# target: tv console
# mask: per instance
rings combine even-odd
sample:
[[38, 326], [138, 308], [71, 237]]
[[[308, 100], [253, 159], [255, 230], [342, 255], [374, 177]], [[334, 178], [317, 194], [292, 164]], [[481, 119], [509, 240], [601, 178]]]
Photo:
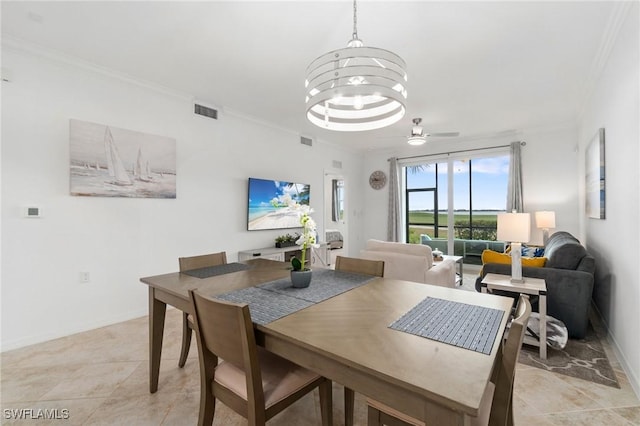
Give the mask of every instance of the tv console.
[[[302, 253], [300, 246], [295, 245], [293, 246], [279, 248], [275, 247], [270, 247], [238, 251], [238, 261], [244, 261], [256, 258], [261, 258], [285, 262], [289, 262], [293, 256], [300, 258]], [[322, 267], [326, 267], [330, 266], [329, 243], [319, 243], [319, 247], [308, 251], [306, 256], [311, 262], [312, 266]]]

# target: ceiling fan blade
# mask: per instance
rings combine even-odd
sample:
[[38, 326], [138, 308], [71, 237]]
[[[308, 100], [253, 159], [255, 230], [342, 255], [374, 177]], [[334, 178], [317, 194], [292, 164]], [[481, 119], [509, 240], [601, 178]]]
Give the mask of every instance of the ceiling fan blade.
[[436, 133], [429, 133], [426, 135], [433, 137], [456, 137], [460, 135], [460, 133], [458, 132], [440, 132]]

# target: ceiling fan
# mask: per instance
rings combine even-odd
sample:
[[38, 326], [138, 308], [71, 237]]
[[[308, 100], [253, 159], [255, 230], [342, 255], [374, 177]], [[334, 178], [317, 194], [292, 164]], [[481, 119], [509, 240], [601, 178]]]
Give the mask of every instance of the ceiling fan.
[[429, 133], [425, 133], [423, 128], [420, 124], [422, 120], [421, 118], [415, 118], [412, 120], [414, 124], [412, 128], [411, 133], [407, 138], [407, 142], [411, 145], [421, 145], [426, 143], [427, 137], [454, 137], [459, 136], [459, 132], [451, 132]]

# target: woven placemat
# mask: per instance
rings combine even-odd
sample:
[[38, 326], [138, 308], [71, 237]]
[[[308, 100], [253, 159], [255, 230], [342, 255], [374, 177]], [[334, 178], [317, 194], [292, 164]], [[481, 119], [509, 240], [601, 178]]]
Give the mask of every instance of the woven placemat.
[[252, 267], [246, 264], [236, 263], [228, 263], [226, 264], [218, 265], [196, 269], [187, 271], [183, 271], [185, 274], [199, 278], [206, 278], [224, 274], [236, 272], [249, 269]]
[[332, 270], [328, 269], [317, 269], [312, 272], [311, 284], [305, 288], [293, 288], [289, 277], [266, 283], [257, 286], [262, 289], [307, 301], [318, 303], [335, 296], [362, 285], [372, 280], [377, 277], [369, 275], [358, 274]]
[[427, 297], [413, 308], [389, 326], [390, 328], [482, 353], [491, 354], [492, 347], [502, 319], [504, 312], [500, 310], [435, 298]]

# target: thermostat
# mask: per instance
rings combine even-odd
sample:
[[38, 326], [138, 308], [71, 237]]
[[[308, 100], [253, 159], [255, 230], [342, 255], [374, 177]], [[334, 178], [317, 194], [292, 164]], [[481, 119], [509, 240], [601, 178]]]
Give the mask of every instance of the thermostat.
[[29, 206], [24, 208], [24, 216], [28, 218], [40, 218], [42, 215], [42, 211], [39, 207], [33, 206]]

